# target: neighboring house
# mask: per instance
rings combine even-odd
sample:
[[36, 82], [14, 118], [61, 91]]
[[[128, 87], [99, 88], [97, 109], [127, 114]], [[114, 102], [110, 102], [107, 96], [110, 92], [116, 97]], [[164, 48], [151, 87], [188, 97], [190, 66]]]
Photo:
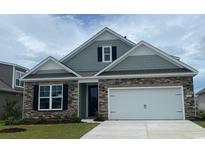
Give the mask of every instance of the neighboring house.
[[205, 111], [205, 88], [204, 88], [195, 94], [198, 96], [196, 96], [196, 100], [198, 105], [198, 109], [201, 111]]
[[13, 100], [17, 100], [18, 102], [17, 106], [19, 110], [20, 114], [22, 112], [23, 96], [23, 91], [24, 85], [23, 81], [20, 81], [20, 78], [29, 70], [26, 68], [15, 64], [3, 62], [0, 62], [0, 117], [2, 117], [5, 111], [6, 99]]
[[193, 94], [193, 77], [198, 73], [195, 69], [180, 61], [178, 57], [172, 56], [144, 41], [141, 41], [136, 44], [108, 28], [104, 28], [90, 39], [77, 48], [59, 61], [52, 57], [48, 57], [32, 69], [22, 78], [25, 82], [24, 105], [24, 118], [37, 118], [41, 116], [48, 118], [54, 118], [67, 115], [71, 113], [76, 113], [82, 118], [93, 117], [97, 111], [108, 119], [187, 119], [194, 118], [196, 112]]

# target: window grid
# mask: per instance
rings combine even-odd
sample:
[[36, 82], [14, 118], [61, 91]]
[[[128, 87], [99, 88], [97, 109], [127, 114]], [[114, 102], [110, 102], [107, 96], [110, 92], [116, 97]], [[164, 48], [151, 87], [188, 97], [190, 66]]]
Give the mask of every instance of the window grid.
[[20, 78], [26, 73], [16, 70], [15, 75], [15, 86], [18, 87], [24, 87], [24, 82], [19, 80], [21, 79]]
[[[39, 88], [39, 95], [38, 106], [38, 110], [46, 111], [51, 110], [62, 110], [63, 104], [63, 85], [61, 84], [57, 84], [53, 85], [40, 85]], [[41, 98], [49, 98], [49, 108], [47, 109], [41, 109], [40, 106], [41, 101], [40, 103]], [[61, 96], [52, 96], [52, 88], [56, 86], [61, 86]], [[54, 108], [52, 107], [53, 101], [52, 99], [54, 98], [61, 98], [61, 108]], [[51, 87], [49, 89], [49, 96], [40, 96], [41, 91], [41, 87], [45, 87], [47, 86]]]
[[[103, 62], [112, 62], [112, 46], [104, 46], [102, 47], [103, 51]], [[108, 59], [108, 57], [109, 57], [109, 58]]]

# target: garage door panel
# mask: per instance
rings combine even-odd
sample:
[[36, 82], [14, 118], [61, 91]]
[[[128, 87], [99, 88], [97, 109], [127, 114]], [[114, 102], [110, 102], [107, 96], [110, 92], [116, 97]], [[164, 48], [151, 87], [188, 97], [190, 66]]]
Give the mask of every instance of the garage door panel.
[[[141, 112], [145, 112], [142, 109], [142, 105], [138, 103], [136, 103], [136, 99], [133, 95], [131, 96], [129, 95], [125, 97], [118, 97], [121, 95], [115, 95], [113, 98], [112, 96], [110, 100], [112, 104], [110, 108], [110, 111], [112, 115], [113, 120], [114, 119], [135, 119], [136, 117], [136, 110], [138, 110], [138, 114], [144, 114]], [[119, 106], [122, 107], [124, 108], [119, 110]], [[131, 101], [127, 101], [128, 97]], [[129, 111], [129, 115], [127, 114]]]
[[183, 119], [183, 114], [182, 97], [181, 88], [176, 87], [178, 88], [139, 88], [133, 89], [135, 88], [127, 89], [110, 89], [109, 103], [110, 111], [110, 119]]

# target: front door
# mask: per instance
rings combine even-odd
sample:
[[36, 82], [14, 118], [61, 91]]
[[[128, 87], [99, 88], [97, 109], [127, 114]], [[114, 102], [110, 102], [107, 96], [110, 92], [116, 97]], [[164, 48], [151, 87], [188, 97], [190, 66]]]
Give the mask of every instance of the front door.
[[89, 85], [88, 88], [88, 116], [94, 116], [97, 111], [98, 113], [98, 86], [96, 85]]

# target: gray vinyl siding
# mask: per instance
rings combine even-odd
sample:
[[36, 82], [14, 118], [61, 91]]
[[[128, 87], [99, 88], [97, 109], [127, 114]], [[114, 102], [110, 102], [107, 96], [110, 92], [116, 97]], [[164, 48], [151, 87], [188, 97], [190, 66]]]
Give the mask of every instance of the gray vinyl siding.
[[205, 111], [205, 94], [202, 94], [198, 96], [198, 107], [200, 111]]
[[130, 46], [120, 40], [105, 40], [103, 41], [96, 41], [82, 51], [80, 52], [70, 59], [66, 61], [66, 59], [63, 63], [75, 71], [98, 71], [110, 64], [111, 63], [108, 63], [98, 62], [98, 57], [97, 52], [98, 54], [97, 48], [99, 47], [109, 45], [118, 47], [117, 48], [117, 58], [126, 52], [132, 47]]
[[111, 71], [117, 71], [132, 70], [136, 70], [153, 69], [172, 69], [179, 68], [179, 67], [164, 59], [157, 55], [145, 55], [141, 56], [131, 56], [127, 57], [124, 61], [121, 62], [110, 70]]
[[82, 76], [84, 77], [88, 76], [92, 76], [96, 74], [97, 73], [99, 72], [97, 71], [78, 71], [77, 73]]
[[13, 66], [2, 64], [0, 64], [0, 79], [5, 82], [5, 83], [11, 87], [12, 87], [12, 83], [13, 73]]

